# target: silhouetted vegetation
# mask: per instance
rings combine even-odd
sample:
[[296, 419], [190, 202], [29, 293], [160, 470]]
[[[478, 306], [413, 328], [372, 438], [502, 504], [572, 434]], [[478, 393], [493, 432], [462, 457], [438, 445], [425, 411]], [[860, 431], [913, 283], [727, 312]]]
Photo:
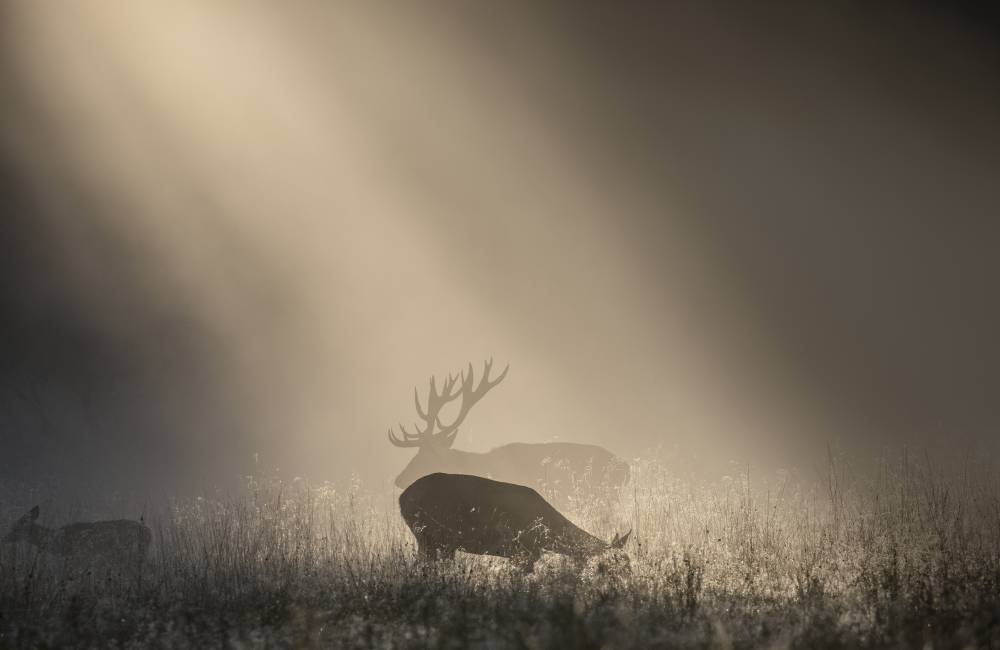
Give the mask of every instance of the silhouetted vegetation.
[[[108, 568], [79, 567], [19, 545], [0, 548], [0, 647], [499, 647], [503, 648], [634, 647], [1000, 647], [1000, 500], [992, 477], [945, 479], [925, 463], [904, 459], [860, 479], [832, 461], [815, 489], [787, 474], [751, 482], [744, 474], [710, 485], [680, 480], [652, 460], [635, 463], [632, 482], [616, 504], [587, 503], [568, 515], [594, 533], [608, 539], [614, 530], [633, 528], [631, 574], [593, 561], [581, 572], [558, 556], [546, 557], [530, 575], [504, 560], [459, 554], [455, 561], [417, 563], [413, 539], [399, 517], [393, 492], [252, 479], [242, 494], [177, 501], [146, 517], [154, 536], [150, 558], [139, 578]], [[14, 521], [30, 503], [6, 504], [2, 524]]]

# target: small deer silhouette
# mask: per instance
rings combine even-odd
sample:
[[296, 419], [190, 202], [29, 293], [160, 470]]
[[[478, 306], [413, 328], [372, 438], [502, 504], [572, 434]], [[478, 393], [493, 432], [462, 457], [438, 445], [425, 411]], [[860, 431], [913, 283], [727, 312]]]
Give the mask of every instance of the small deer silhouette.
[[49, 554], [76, 562], [88, 564], [97, 562], [137, 569], [146, 558], [152, 537], [151, 531], [142, 523], [130, 520], [116, 520], [74, 523], [58, 528], [49, 528], [37, 523], [41, 509], [36, 505], [29, 512], [18, 519], [2, 541], [6, 543], [26, 542]]

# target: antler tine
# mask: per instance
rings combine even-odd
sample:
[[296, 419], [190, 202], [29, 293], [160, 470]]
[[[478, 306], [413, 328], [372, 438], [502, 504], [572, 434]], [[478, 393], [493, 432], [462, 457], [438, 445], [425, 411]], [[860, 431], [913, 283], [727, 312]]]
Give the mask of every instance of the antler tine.
[[420, 402], [417, 388], [415, 386], [414, 391], [414, 400], [416, 408], [418, 413], [422, 419], [427, 420], [427, 414], [422, 407]]
[[497, 384], [504, 379], [509, 369], [509, 362], [504, 369], [497, 378], [491, 381], [489, 378], [490, 373], [492, 369], [494, 361], [493, 357], [491, 357], [484, 363], [483, 382], [493, 386]]
[[[491, 385], [495, 385], [501, 382], [506, 376], [509, 370], [509, 362], [502, 372], [495, 380], [491, 382]], [[491, 361], [492, 364], [492, 358]]]
[[438, 396], [435, 377], [431, 376], [426, 400], [427, 410], [421, 413], [421, 417], [426, 421], [432, 418], [437, 406]]
[[456, 427], [452, 432], [447, 434], [441, 438], [441, 445], [445, 448], [450, 448], [453, 444], [457, 436], [459, 430]]
[[[492, 368], [493, 359], [491, 358], [484, 363], [484, 368], [482, 377], [478, 386], [474, 386], [474, 382], [470, 381], [468, 386], [463, 386], [468, 396], [473, 399], [472, 404], [480, 398], [493, 387], [500, 383], [504, 378], [509, 368], [509, 363], [505, 368], [501, 375], [491, 381], [489, 376]], [[471, 378], [472, 374], [472, 368], [470, 363], [469, 373]]]
[[458, 377], [458, 376], [453, 374], [449, 374], [449, 378], [446, 382], [444, 390], [442, 392], [442, 398], [448, 401], [452, 399], [457, 396], [457, 392], [453, 395], [452, 390]]
[[483, 375], [481, 383], [487, 385], [491, 385], [490, 379], [489, 377], [493, 362], [493, 357], [484, 362], [484, 368]]
[[413, 439], [405, 434], [403, 440], [396, 436], [391, 427], [387, 430], [388, 439], [394, 446], [406, 448], [419, 446], [419, 441]]
[[436, 418], [436, 414], [440, 407], [442, 394], [438, 392], [436, 384], [436, 378], [432, 375], [429, 382], [429, 391], [427, 401], [427, 408], [426, 412], [421, 413], [421, 417], [430, 424]]

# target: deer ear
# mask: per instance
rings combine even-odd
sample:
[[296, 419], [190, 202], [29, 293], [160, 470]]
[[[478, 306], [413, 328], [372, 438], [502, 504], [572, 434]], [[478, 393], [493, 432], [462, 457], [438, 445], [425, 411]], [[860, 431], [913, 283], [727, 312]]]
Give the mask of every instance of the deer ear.
[[630, 529], [626, 534], [620, 537], [616, 534], [611, 544], [612, 548], [619, 549], [623, 548], [627, 542], [631, 534], [632, 530]]
[[34, 521], [38, 519], [40, 513], [40, 509], [38, 505], [36, 505], [31, 509], [30, 513], [30, 517], [32, 521]]

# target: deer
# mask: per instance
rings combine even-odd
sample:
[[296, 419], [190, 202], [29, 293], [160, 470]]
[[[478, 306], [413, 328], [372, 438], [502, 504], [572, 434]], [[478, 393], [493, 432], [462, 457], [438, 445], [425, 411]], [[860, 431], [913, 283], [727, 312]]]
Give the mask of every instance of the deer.
[[433, 473], [417, 480], [401, 493], [399, 503], [401, 515], [417, 541], [419, 558], [426, 561], [454, 558], [456, 551], [513, 559], [525, 572], [530, 573], [544, 552], [557, 553], [574, 559], [578, 564], [609, 552], [613, 554], [614, 564], [628, 568], [628, 556], [621, 552], [630, 537], [631, 530], [607, 543], [576, 526], [530, 487], [468, 475]]
[[[434, 472], [475, 475], [536, 488], [561, 503], [573, 494], [585, 496], [620, 488], [628, 482], [630, 472], [628, 464], [600, 446], [574, 443], [511, 443], [480, 453], [456, 450], [451, 448], [471, 408], [508, 375], [509, 363], [496, 378], [490, 378], [493, 362], [492, 358], [485, 362], [480, 382], [476, 383], [472, 364], [458, 374], [448, 374], [439, 392], [435, 376], [430, 377], [425, 410], [417, 388], [414, 388], [414, 401], [418, 417], [424, 423], [415, 425], [412, 434], [400, 423], [398, 436], [391, 427], [388, 431], [388, 441], [398, 448], [417, 448], [417, 453], [394, 481], [398, 488], [405, 489], [418, 479]], [[442, 422], [441, 411], [444, 406], [461, 397], [458, 415], [447, 425]]]
[[96, 563], [124, 567], [134, 571], [138, 569], [147, 556], [152, 537], [150, 529], [140, 522], [129, 520], [114, 520], [73, 523], [56, 529], [37, 524], [41, 509], [36, 505], [27, 513], [18, 519], [2, 541], [9, 544], [26, 542], [36, 547], [41, 551], [77, 564], [92, 565]]

